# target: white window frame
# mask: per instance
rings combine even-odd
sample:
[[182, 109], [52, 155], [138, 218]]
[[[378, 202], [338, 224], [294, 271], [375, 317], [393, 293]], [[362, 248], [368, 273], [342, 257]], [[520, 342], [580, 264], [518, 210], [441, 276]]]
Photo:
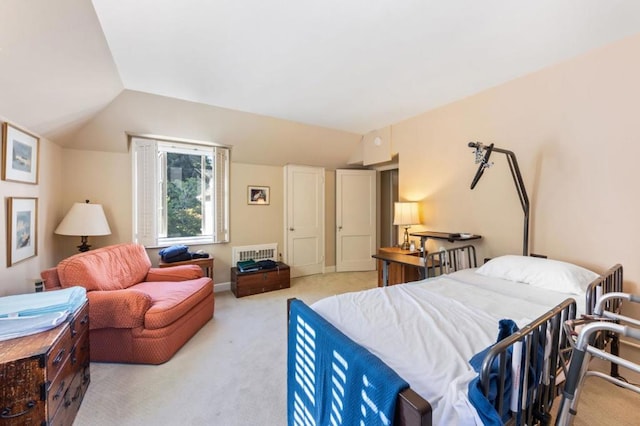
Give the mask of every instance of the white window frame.
[[[133, 240], [147, 247], [162, 247], [176, 244], [197, 245], [229, 242], [229, 174], [230, 148], [212, 143], [187, 141], [179, 139], [130, 135], [130, 145], [132, 154], [133, 172]], [[213, 165], [214, 191], [211, 209], [213, 216], [212, 234], [192, 237], [170, 238], [161, 236], [161, 225], [158, 213], [166, 205], [160, 201], [166, 192], [160, 179], [159, 146], [168, 144], [177, 151], [181, 150], [211, 153], [214, 159]]]

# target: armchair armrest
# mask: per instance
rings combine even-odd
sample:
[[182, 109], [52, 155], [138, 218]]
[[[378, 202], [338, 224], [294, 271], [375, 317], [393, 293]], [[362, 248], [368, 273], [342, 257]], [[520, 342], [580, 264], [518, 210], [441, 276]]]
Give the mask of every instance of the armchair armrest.
[[204, 274], [202, 268], [196, 265], [179, 265], [175, 266], [160, 268], [150, 268], [145, 281], [183, 281], [195, 279], [203, 277]]
[[57, 290], [62, 288], [56, 266], [45, 270], [40, 273], [41, 277], [44, 281], [44, 285], [46, 290]]
[[109, 328], [134, 328], [144, 325], [144, 318], [147, 311], [151, 306], [152, 300], [150, 296], [134, 289], [122, 289], [124, 290], [101, 291], [93, 291], [87, 292], [87, 296], [90, 308], [90, 329]]

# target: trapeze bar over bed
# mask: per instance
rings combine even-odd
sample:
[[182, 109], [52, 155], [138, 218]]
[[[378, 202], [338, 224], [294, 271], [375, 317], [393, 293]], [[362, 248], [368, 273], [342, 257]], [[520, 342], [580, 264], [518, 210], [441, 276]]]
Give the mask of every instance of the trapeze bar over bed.
[[[469, 142], [467, 146], [474, 148], [475, 156], [475, 161], [479, 166], [470, 186], [470, 189], [473, 190], [482, 176], [486, 168], [490, 167], [494, 163], [488, 162], [493, 151], [504, 154], [507, 158], [508, 164], [524, 214], [523, 243], [523, 255], [526, 256], [529, 254], [529, 225], [530, 203], [515, 154], [511, 151], [495, 147], [493, 143], [487, 146], [479, 142]], [[482, 153], [483, 149], [485, 153], [483, 157]]]
[[[360, 424], [391, 424], [405, 426], [421, 426], [441, 424], [480, 424], [492, 416], [522, 424], [548, 424], [552, 404], [570, 353], [570, 346], [561, 325], [566, 321], [592, 312], [598, 295], [622, 290], [622, 266], [616, 265], [600, 276], [592, 272], [579, 294], [572, 294], [561, 282], [559, 291], [539, 288], [538, 283], [522, 284], [490, 276], [507, 262], [534, 263], [546, 268], [560, 262], [521, 256], [505, 256], [491, 261], [480, 268], [455, 271], [456, 264], [450, 265], [450, 274], [417, 282], [328, 297], [309, 306], [298, 300], [289, 301], [288, 424]], [[620, 304], [611, 303], [608, 310], [619, 311]], [[386, 402], [390, 399], [396, 402], [388, 412]], [[379, 377], [367, 367], [384, 373]], [[515, 367], [528, 374], [511, 372]], [[432, 253], [442, 259], [443, 252]], [[358, 366], [358, 360], [363, 360], [365, 365]], [[384, 390], [393, 396], [379, 394]]]

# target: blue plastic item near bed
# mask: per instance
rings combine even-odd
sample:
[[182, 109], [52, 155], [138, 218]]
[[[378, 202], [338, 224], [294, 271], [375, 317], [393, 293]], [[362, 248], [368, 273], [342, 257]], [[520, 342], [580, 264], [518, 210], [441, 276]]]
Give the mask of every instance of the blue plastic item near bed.
[[[511, 415], [510, 408], [513, 391], [513, 384], [515, 380], [520, 381], [522, 377], [512, 377], [511, 365], [513, 361], [513, 347], [509, 346], [506, 355], [507, 368], [505, 374], [505, 383], [502, 395], [498, 395], [500, 371], [499, 358], [495, 358], [491, 366], [489, 394], [485, 396], [483, 392], [479, 376], [469, 383], [468, 392], [469, 399], [483, 422], [484, 426], [495, 426], [502, 425], [510, 419]], [[544, 345], [536, 346], [538, 351], [536, 358], [537, 362], [529, 367], [527, 384], [530, 392], [539, 383], [544, 361]], [[518, 331], [518, 327], [515, 322], [509, 319], [499, 320], [499, 331], [496, 343]], [[476, 372], [480, 373], [484, 359], [491, 346], [474, 355], [469, 362]], [[498, 413], [496, 406], [499, 398], [503, 398], [502, 413]], [[525, 353], [521, 351], [520, 365], [524, 364]], [[518, 393], [518, 401], [521, 401], [522, 389]], [[522, 408], [520, 402], [518, 402], [518, 413]], [[540, 336], [541, 340], [546, 337]]]
[[337, 424], [346, 425], [390, 425], [393, 421], [397, 394], [408, 387], [408, 383], [379, 359], [364, 348], [359, 346], [301, 301], [291, 301], [290, 309], [288, 343], [287, 412], [289, 425], [315, 424], [320, 425]]

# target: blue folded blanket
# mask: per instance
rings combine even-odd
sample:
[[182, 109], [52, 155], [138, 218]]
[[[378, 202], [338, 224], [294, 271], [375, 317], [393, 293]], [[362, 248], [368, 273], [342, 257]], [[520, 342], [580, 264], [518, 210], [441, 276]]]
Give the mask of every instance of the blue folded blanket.
[[86, 300], [86, 292], [85, 288], [77, 286], [59, 290], [10, 296], [0, 298], [0, 341], [33, 334], [53, 328], [65, 321], [69, 315], [75, 312]]
[[288, 356], [287, 401], [288, 424], [315, 424], [320, 425], [339, 424], [345, 426], [354, 425], [389, 425], [393, 422], [396, 402], [398, 393], [407, 388], [408, 384], [389, 367], [367, 350], [354, 342], [301, 301], [292, 301], [290, 308], [290, 315], [288, 339]]
[[[507, 350], [506, 366], [507, 364], [506, 375], [507, 377], [504, 391], [502, 395], [498, 395], [499, 377], [499, 358], [494, 359], [490, 373], [490, 379], [489, 394], [485, 396], [481, 385], [479, 376], [475, 378], [469, 383], [468, 392], [469, 400], [476, 409], [485, 426], [497, 426], [502, 425], [510, 418], [510, 400], [513, 381], [511, 377], [511, 363], [512, 347]], [[504, 319], [499, 321], [499, 332], [496, 342], [498, 342], [514, 333], [518, 331], [518, 327], [514, 321], [509, 319]], [[486, 355], [491, 348], [491, 346], [474, 355], [469, 362], [476, 372], [480, 373], [483, 361]], [[498, 413], [495, 406], [499, 398], [503, 398], [503, 413]]]

